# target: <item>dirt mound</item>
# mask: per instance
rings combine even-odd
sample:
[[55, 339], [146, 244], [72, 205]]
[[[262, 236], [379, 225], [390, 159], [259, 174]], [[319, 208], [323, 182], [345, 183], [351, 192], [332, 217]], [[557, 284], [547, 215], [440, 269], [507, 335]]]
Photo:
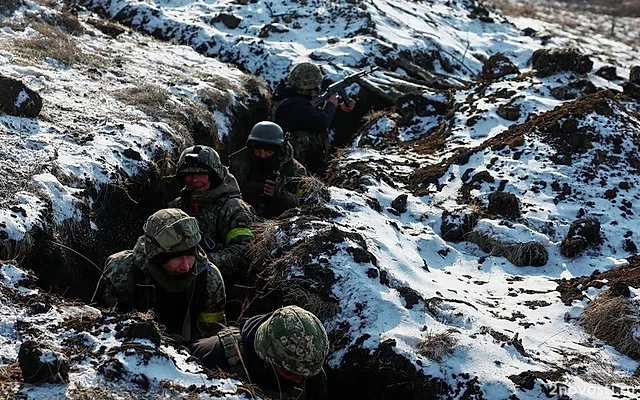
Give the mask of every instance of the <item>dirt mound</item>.
[[596, 86], [589, 80], [579, 80], [568, 83], [569, 84], [551, 89], [551, 93], [553, 97], [559, 100], [570, 100], [575, 99], [585, 94], [591, 94], [596, 92], [597, 90]]
[[501, 53], [498, 53], [491, 56], [484, 64], [482, 70], [482, 78], [486, 80], [495, 80], [503, 77], [510, 74], [518, 74], [519, 72], [518, 68], [514, 65], [508, 57]]
[[516, 195], [506, 192], [498, 191], [490, 194], [489, 199], [488, 211], [492, 213], [497, 214], [509, 219], [518, 219], [521, 215], [520, 202]]
[[562, 302], [567, 306], [571, 305], [573, 300], [581, 300], [585, 297], [584, 293], [589, 287], [601, 288], [605, 285], [612, 287], [621, 282], [627, 285], [635, 287], [640, 287], [640, 256], [634, 256], [628, 259], [628, 264], [622, 266], [605, 272], [595, 271], [592, 275], [573, 278], [568, 280], [566, 279], [557, 280], [558, 285], [556, 289], [560, 293]]
[[565, 71], [572, 71], [581, 74], [589, 73], [593, 66], [593, 61], [587, 56], [583, 55], [576, 49], [539, 49], [534, 52], [531, 59], [532, 68], [537, 71], [537, 75], [542, 77], [552, 75], [558, 72]]
[[600, 236], [600, 222], [594, 219], [589, 219], [583, 218], [572, 222], [568, 234], [562, 242], [560, 246], [562, 254], [567, 257], [574, 257], [590, 245], [595, 245], [601, 242], [602, 240]]

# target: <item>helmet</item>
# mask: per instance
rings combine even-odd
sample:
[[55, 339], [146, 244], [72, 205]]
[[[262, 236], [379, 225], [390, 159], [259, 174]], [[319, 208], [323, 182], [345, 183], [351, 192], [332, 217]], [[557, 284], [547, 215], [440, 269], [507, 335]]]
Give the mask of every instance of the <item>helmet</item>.
[[281, 127], [275, 123], [267, 121], [263, 121], [254, 125], [247, 140], [247, 146], [250, 146], [254, 144], [262, 144], [272, 146], [282, 147], [284, 143], [284, 133]]
[[314, 64], [307, 62], [303, 62], [293, 67], [288, 76], [287, 81], [288, 86], [298, 90], [311, 90], [318, 89], [323, 77], [320, 68]]
[[178, 161], [176, 175], [181, 176], [190, 173], [209, 173], [221, 180], [223, 177], [223, 167], [218, 154], [213, 148], [206, 146], [196, 145], [183, 150]]
[[179, 209], [173, 208], [158, 210], [148, 218], [143, 227], [144, 235], [146, 239], [145, 243], [146, 255], [150, 258], [162, 253], [174, 253], [184, 251], [195, 246], [200, 242], [201, 236], [197, 220]]
[[261, 359], [303, 377], [310, 377], [319, 373], [329, 352], [329, 346], [327, 334], [322, 324], [315, 315], [297, 306], [287, 306], [277, 310], [264, 322], [257, 329], [254, 341], [254, 347], [257, 354]]

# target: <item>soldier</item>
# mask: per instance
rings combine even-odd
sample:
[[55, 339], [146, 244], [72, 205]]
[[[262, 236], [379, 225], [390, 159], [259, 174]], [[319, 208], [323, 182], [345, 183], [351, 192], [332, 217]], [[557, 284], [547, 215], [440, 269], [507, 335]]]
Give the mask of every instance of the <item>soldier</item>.
[[234, 373], [246, 382], [258, 385], [268, 397], [276, 399], [308, 399], [312, 400], [327, 399], [326, 376], [322, 367], [329, 350], [328, 337], [322, 324], [315, 315], [297, 306], [286, 306], [270, 314], [260, 315], [248, 319], [240, 330], [236, 328], [225, 328], [216, 335], [199, 341], [192, 345], [192, 353], [208, 368], [218, 367], [227, 372]]
[[200, 244], [205, 250], [210, 261], [220, 269], [228, 288], [234, 283], [245, 279], [247, 271], [245, 252], [250, 245], [254, 236], [248, 225], [256, 219], [251, 206], [241, 199], [241, 193], [236, 180], [221, 163], [216, 150], [206, 146], [194, 146], [184, 150], [179, 158], [176, 175], [184, 185], [179, 197], [170, 203], [170, 207], [180, 208], [198, 220], [202, 234], [202, 240]]
[[112, 255], [107, 259], [103, 278], [100, 284], [101, 293], [100, 302], [104, 307], [110, 308], [114, 306], [125, 312], [134, 310], [141, 311], [153, 310], [161, 323], [166, 326], [166, 333], [179, 344], [184, 344], [216, 333], [220, 326], [219, 321], [224, 321], [225, 290], [220, 271], [209, 262], [203, 249], [198, 246], [200, 235], [197, 221], [179, 209], [163, 209], [151, 215], [144, 224], [144, 235], [139, 237], [133, 249], [120, 252]]
[[264, 121], [256, 124], [249, 135], [246, 146], [230, 156], [229, 170], [237, 179], [242, 192], [243, 198], [257, 210], [257, 214], [266, 218], [276, 217], [288, 209], [298, 206], [300, 193], [300, 177], [307, 176], [306, 168], [293, 158], [293, 147], [285, 138], [283, 131], [278, 125], [272, 122]]
[[[339, 101], [335, 95], [329, 98], [322, 109], [315, 109], [308, 101], [318, 96], [323, 76], [319, 67], [311, 63], [304, 62], [297, 65], [291, 70], [286, 82], [279, 84], [275, 91], [273, 98], [276, 103], [274, 107], [274, 120], [286, 132], [290, 132], [292, 136], [292, 142], [296, 159], [306, 166], [309, 171], [315, 173], [322, 172], [325, 168], [328, 160], [330, 144], [328, 130], [334, 118]], [[348, 104], [340, 103], [340, 109], [345, 112], [351, 112], [355, 107], [355, 100], [350, 100]]]

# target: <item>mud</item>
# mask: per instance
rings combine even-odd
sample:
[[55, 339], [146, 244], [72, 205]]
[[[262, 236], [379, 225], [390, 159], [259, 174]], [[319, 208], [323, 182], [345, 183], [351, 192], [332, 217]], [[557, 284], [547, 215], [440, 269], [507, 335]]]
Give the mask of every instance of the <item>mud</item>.
[[621, 282], [634, 287], [640, 287], [640, 256], [634, 256], [628, 259], [629, 264], [604, 272], [595, 271], [592, 275], [575, 278], [569, 280], [565, 279], [557, 280], [558, 285], [556, 289], [560, 293], [562, 302], [568, 306], [575, 300], [582, 300], [585, 296], [584, 292], [591, 287], [598, 288], [602, 288], [605, 284], [603, 280], [607, 281], [606, 285], [613, 286]]

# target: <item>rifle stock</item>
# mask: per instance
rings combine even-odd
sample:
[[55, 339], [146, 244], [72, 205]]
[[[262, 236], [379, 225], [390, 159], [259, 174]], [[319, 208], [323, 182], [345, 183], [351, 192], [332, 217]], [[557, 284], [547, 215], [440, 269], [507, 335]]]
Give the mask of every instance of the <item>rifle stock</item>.
[[321, 105], [330, 97], [338, 93], [344, 101], [348, 101], [348, 97], [345, 89], [349, 86], [354, 83], [359, 83], [360, 78], [371, 73], [380, 67], [376, 66], [367, 71], [365, 70], [357, 72], [342, 79], [328, 86], [326, 90], [319, 96], [315, 98], [310, 101], [311, 105], [315, 108]]

